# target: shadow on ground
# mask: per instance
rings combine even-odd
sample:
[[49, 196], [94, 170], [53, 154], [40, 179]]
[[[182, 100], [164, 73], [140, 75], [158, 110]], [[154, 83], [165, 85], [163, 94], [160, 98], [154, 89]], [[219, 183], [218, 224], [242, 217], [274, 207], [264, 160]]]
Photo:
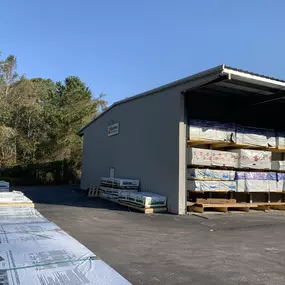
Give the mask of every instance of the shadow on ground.
[[15, 190], [21, 191], [30, 199], [36, 204], [42, 204], [61, 205], [77, 207], [99, 208], [120, 211], [129, 211], [127, 207], [124, 207], [106, 200], [100, 198], [94, 197], [88, 197], [84, 191], [80, 190], [78, 185], [73, 186], [69, 185], [67, 186], [47, 186], [19, 187], [15, 187]]

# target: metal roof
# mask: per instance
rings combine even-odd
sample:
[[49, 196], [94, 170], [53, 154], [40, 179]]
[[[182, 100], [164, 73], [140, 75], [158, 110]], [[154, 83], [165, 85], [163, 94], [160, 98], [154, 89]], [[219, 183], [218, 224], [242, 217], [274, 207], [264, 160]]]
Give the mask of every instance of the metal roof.
[[116, 106], [145, 96], [152, 95], [163, 90], [192, 82], [199, 79], [212, 77], [216, 74], [216, 78], [213, 82], [209, 81], [205, 86], [197, 86], [194, 88], [201, 87], [210, 88], [213, 90], [228, 91], [247, 94], [274, 95], [275, 93], [282, 94], [280, 98], [285, 97], [285, 80], [282, 80], [267, 76], [227, 66], [224, 64], [190, 76], [170, 83], [148, 91], [116, 102], [102, 112], [78, 132], [78, 135], [83, 135], [85, 129], [102, 116]]

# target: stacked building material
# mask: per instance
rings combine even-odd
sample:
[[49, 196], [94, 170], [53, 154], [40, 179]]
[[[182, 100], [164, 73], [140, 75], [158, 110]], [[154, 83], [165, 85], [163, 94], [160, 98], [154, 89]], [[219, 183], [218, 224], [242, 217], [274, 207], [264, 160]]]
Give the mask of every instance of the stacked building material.
[[237, 192], [279, 192], [283, 191], [283, 188], [279, 188], [280, 186], [277, 182], [278, 177], [276, 172], [252, 172], [236, 171]]
[[236, 182], [234, 181], [235, 177], [235, 171], [229, 170], [204, 169], [203, 169], [191, 168], [187, 170], [187, 190], [192, 191], [236, 191]]
[[221, 166], [226, 167], [237, 168], [238, 162], [238, 154], [231, 152], [216, 150], [207, 149], [195, 148], [188, 148], [188, 165], [212, 166]]
[[188, 169], [187, 170], [187, 179], [194, 180], [219, 180], [228, 181], [226, 180], [233, 181], [235, 178], [235, 171], [233, 170], [228, 170], [208, 169], [190, 168]]
[[230, 123], [223, 123], [212, 121], [200, 120], [194, 119], [190, 119], [189, 124], [190, 127], [189, 132], [190, 138], [193, 139], [209, 140], [227, 142], [231, 142], [233, 137], [235, 133], [235, 125]]
[[234, 143], [244, 145], [262, 146], [266, 147], [267, 146], [275, 147], [276, 145], [276, 135], [274, 130], [263, 129], [259, 128], [246, 127], [238, 125], [236, 127], [236, 131], [234, 139]]
[[[105, 263], [92, 252], [54, 224], [43, 218], [35, 209], [10, 207], [12, 208], [5, 208], [0, 210], [0, 234], [1, 252], [0, 275], [1, 284], [14, 284], [17, 279], [17, 284], [26, 285], [70, 284], [84, 284], [129, 285], [131, 284]], [[17, 218], [19, 223], [14, 223]]]
[[166, 197], [158, 194], [147, 192], [139, 192], [121, 191], [119, 195], [119, 199], [118, 197], [119, 202], [128, 202], [143, 208], [150, 208], [161, 207], [166, 206]]
[[34, 205], [32, 201], [28, 198], [21, 192], [17, 191], [12, 191], [14, 192], [1, 192], [0, 195], [0, 206], [25, 206], [34, 207]]
[[101, 178], [100, 189], [100, 196], [104, 198], [114, 202], [117, 202], [120, 193], [123, 192], [129, 193], [130, 192], [137, 192], [139, 189], [139, 180], [124, 179], [116, 178], [111, 178], [103, 177]]
[[239, 149], [235, 150], [231, 150], [231, 152], [238, 154], [238, 163], [237, 168], [256, 169], [266, 169], [270, 170], [271, 168], [271, 152], [269, 151], [256, 150], [244, 149]]
[[9, 182], [4, 181], [0, 181], [0, 192], [9, 192], [10, 190], [10, 186]]
[[277, 132], [276, 135], [276, 141], [277, 147], [285, 147], [285, 132]]

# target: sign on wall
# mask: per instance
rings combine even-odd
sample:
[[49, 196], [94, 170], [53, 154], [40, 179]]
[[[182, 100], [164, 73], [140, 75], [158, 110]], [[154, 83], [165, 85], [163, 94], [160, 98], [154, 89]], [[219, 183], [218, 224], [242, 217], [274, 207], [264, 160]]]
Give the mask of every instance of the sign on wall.
[[108, 126], [108, 136], [111, 136], [119, 134], [119, 123], [115, 123], [113, 124]]

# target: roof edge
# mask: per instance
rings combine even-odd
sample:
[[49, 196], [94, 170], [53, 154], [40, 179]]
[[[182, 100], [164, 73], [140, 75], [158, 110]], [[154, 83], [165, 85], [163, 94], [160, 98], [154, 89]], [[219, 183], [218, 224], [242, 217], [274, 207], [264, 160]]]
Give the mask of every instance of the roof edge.
[[116, 106], [130, 101], [138, 99], [145, 96], [151, 95], [166, 89], [175, 87], [176, 86], [187, 83], [189, 81], [204, 77], [204, 76], [208, 76], [215, 73], [222, 73], [226, 66], [227, 65], [223, 64], [210, 69], [205, 70], [201, 72], [193, 74], [193, 75], [177, 80], [167, 84], [161, 86], [142, 93], [114, 102], [111, 106], [107, 108], [103, 111], [86, 125], [77, 133], [79, 136], [83, 136], [84, 132], [85, 129], [89, 127], [92, 123], [98, 119], [109, 111]]

